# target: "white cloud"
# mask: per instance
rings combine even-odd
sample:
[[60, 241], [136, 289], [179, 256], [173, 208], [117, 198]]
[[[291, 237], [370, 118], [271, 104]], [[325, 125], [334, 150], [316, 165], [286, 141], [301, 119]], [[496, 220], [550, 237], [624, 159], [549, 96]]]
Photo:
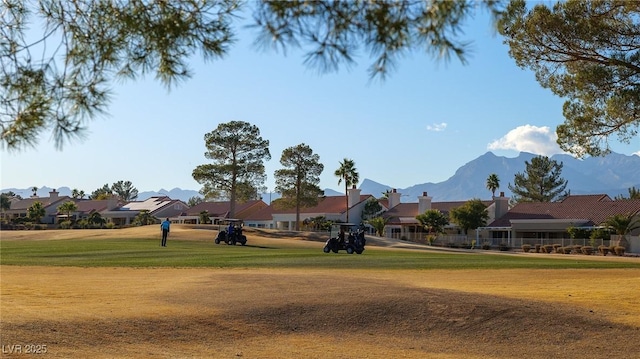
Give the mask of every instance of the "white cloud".
[[524, 125], [516, 128], [510, 131], [500, 139], [495, 140], [488, 145], [488, 150], [515, 150], [521, 152], [527, 152], [539, 155], [550, 156], [555, 154], [564, 153], [560, 148], [556, 142], [557, 138], [555, 131], [546, 126], [540, 127], [529, 125]]
[[447, 126], [447, 123], [443, 122], [438, 124], [427, 125], [426, 129], [429, 131], [440, 132], [445, 130]]

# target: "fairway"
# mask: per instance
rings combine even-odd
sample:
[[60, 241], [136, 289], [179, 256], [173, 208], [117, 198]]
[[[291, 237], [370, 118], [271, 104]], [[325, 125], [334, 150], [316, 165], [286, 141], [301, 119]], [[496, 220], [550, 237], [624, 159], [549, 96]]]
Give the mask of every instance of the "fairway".
[[524, 254], [450, 253], [395, 243], [368, 246], [363, 255], [323, 254], [321, 241], [308, 237], [291, 237], [247, 231], [249, 247], [212, 244], [213, 231], [176, 226], [172, 231], [167, 248], [159, 247], [158, 228], [140, 228], [112, 231], [24, 231], [2, 232], [1, 303], [2, 357], [13, 357], [6, 351], [19, 345], [47, 345], [43, 357], [64, 358], [377, 358], [634, 358], [640, 336], [640, 266], [637, 258], [598, 257]]

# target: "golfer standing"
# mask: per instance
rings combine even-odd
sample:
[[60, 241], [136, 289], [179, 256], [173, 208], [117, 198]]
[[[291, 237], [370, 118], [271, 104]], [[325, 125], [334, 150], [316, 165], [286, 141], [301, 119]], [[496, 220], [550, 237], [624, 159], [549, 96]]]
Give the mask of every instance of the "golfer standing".
[[162, 240], [161, 245], [164, 247], [166, 247], [166, 245], [168, 234], [170, 231], [170, 223], [169, 218], [165, 218], [167, 219], [161, 223], [162, 236]]

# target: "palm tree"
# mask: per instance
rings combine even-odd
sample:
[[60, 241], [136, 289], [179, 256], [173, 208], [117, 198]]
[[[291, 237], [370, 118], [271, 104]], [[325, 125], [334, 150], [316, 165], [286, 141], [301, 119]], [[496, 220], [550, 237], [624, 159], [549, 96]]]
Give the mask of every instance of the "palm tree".
[[492, 197], [495, 197], [495, 192], [499, 187], [499, 183], [500, 181], [497, 175], [498, 174], [493, 173], [487, 178], [486, 183], [486, 188], [490, 190], [492, 193]]
[[376, 217], [366, 221], [366, 224], [367, 223], [372, 226], [378, 235], [379, 236], [384, 236], [384, 229], [388, 221], [389, 220], [382, 217]]
[[32, 195], [33, 197], [37, 197], [37, 193], [38, 187], [33, 186], [31, 190], [32, 190]]
[[628, 248], [628, 242], [626, 238], [627, 235], [636, 229], [640, 228], [640, 217], [636, 217], [632, 212], [627, 214], [618, 214], [608, 217], [604, 224], [609, 228], [613, 230], [617, 234], [621, 236], [620, 245]]
[[348, 188], [358, 183], [359, 181], [359, 174], [356, 169], [354, 161], [346, 158], [340, 163], [340, 167], [336, 170], [334, 174], [339, 177], [338, 186], [344, 181], [345, 189], [346, 213], [346, 222], [349, 222], [348, 192]]
[[44, 208], [42, 203], [38, 201], [35, 201], [28, 209], [28, 216], [30, 220], [37, 224], [40, 223], [41, 218], [45, 216], [46, 212]]
[[71, 213], [75, 211], [77, 211], [78, 208], [75, 202], [71, 201], [66, 201], [57, 208], [58, 211], [66, 214], [67, 221], [71, 221]]

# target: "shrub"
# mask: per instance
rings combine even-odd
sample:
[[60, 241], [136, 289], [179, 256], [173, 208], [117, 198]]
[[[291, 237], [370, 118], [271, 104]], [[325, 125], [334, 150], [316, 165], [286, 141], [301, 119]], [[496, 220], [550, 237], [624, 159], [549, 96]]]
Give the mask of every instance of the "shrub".
[[552, 244], [553, 252], [560, 253], [562, 252], [558, 251], [558, 248], [560, 248], [563, 246], [560, 244]]
[[71, 221], [67, 220], [59, 222], [59, 228], [62, 229], [70, 229], [72, 224]]
[[543, 245], [541, 248], [543, 253], [553, 253], [554, 251], [554, 246], [552, 245]]
[[564, 247], [560, 247], [561, 253], [566, 254], [570, 254], [573, 250], [574, 249], [573, 246], [566, 246]]
[[491, 248], [491, 244], [488, 242], [484, 242], [481, 247], [484, 250], [490, 250]]
[[522, 247], [522, 251], [526, 253], [528, 253], [531, 249], [531, 245], [527, 244], [523, 244]]
[[583, 254], [587, 255], [591, 255], [593, 253], [594, 249], [594, 247], [590, 246], [583, 246], [581, 249]]
[[110, 229], [111, 229], [115, 228], [115, 224], [112, 222], [110, 222], [106, 224], [105, 227], [105, 228]]
[[599, 246], [598, 247], [598, 252], [604, 256], [606, 256], [607, 255], [609, 251], [609, 247], [607, 246], [601, 245]]
[[503, 242], [499, 244], [499, 250], [502, 251], [506, 251], [510, 250], [510, 248], [508, 244]]
[[541, 244], [535, 244], [535, 251], [536, 253], [540, 253], [541, 251], [541, 246], [542, 248]]
[[619, 256], [624, 256], [626, 247], [622, 246], [616, 246], [615, 249], [615, 254]]

